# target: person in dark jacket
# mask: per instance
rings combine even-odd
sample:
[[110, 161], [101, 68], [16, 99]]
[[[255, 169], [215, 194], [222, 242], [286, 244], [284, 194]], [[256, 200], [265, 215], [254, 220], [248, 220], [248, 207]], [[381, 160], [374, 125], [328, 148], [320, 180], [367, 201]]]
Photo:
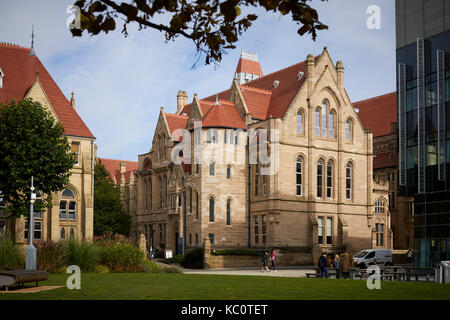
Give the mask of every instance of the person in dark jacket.
[[267, 265], [268, 263], [268, 253], [266, 250], [261, 260], [262, 264], [261, 272], [265, 272], [264, 271], [265, 268], [267, 272], [270, 272], [270, 270], [269, 270]]
[[325, 275], [325, 278], [328, 278], [328, 262], [325, 251], [324, 251], [319, 259], [318, 266], [320, 270], [320, 276], [322, 279]]

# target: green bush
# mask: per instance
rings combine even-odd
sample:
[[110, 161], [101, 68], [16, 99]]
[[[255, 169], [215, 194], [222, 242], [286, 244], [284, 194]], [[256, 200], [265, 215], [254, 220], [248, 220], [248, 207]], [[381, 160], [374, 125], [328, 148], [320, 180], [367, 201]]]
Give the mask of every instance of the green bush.
[[143, 271], [149, 273], [182, 273], [182, 269], [179, 267], [174, 265], [170, 265], [152, 261], [144, 261], [142, 265], [143, 265]]
[[86, 272], [94, 271], [95, 267], [99, 261], [98, 247], [94, 244], [90, 242], [84, 241], [78, 241], [74, 239], [70, 239], [64, 242], [64, 259], [65, 265], [75, 265], [79, 266], [81, 270]]
[[126, 271], [131, 272], [135, 272], [142, 271], [142, 263], [144, 260], [144, 254], [136, 247], [131, 244], [123, 243], [118, 243], [105, 246], [99, 247], [99, 253], [100, 263], [109, 267], [110, 270], [114, 272], [122, 272]]
[[164, 259], [162, 262], [166, 264], [175, 264], [180, 265], [180, 266], [184, 264], [185, 259], [185, 255], [183, 255], [179, 254], [181, 255], [176, 255], [171, 258], [167, 259]]
[[62, 242], [56, 242], [50, 240], [46, 241], [42, 241], [36, 242], [37, 256], [37, 269], [53, 273], [57, 272], [60, 268], [64, 266], [64, 246]]
[[111, 272], [108, 266], [104, 265], [96, 265], [94, 271], [96, 273], [109, 273]]
[[188, 252], [185, 258], [183, 265], [184, 267], [194, 269], [202, 269], [204, 266], [204, 253], [202, 248], [197, 248]]
[[19, 269], [23, 268], [24, 263], [21, 255], [18, 249], [14, 244], [11, 238], [4, 236], [0, 237], [0, 270], [5, 269], [5, 270], [10, 269]]

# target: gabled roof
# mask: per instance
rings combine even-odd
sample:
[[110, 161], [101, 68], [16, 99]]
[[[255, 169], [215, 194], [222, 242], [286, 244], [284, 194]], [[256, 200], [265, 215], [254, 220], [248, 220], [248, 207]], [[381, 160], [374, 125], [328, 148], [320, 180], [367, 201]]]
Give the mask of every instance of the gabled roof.
[[171, 133], [173, 133], [174, 130], [181, 128], [185, 128], [187, 123], [188, 117], [186, 116], [173, 114], [169, 113], [165, 113], [165, 117], [166, 117], [170, 132]]
[[249, 54], [243, 52], [241, 55], [235, 72], [238, 73], [244, 73], [256, 75], [262, 77], [263, 73], [259, 62], [256, 56], [252, 58]]
[[359, 109], [358, 115], [365, 129], [368, 128], [372, 131], [374, 137], [391, 134], [391, 123], [397, 122], [396, 92], [386, 94], [353, 103], [354, 108]]
[[127, 183], [129, 182], [130, 174], [138, 169], [138, 162], [135, 161], [121, 160], [112, 159], [98, 158], [98, 162], [100, 162], [104, 165], [105, 169], [109, 172], [111, 179], [116, 178], [116, 183], [120, 184], [121, 175], [120, 170], [120, 166], [121, 162], [125, 162], [125, 170], [126, 170], [124, 174], [125, 178], [125, 180]]
[[209, 104], [209, 108], [207, 112], [203, 116], [201, 119], [203, 128], [214, 127], [221, 127], [239, 129], [248, 129], [233, 103], [228, 101], [219, 100], [217, 105], [214, 103], [207, 101], [201, 101], [202, 108], [208, 104]]
[[12, 99], [18, 101], [22, 100], [26, 96], [36, 79], [36, 74], [38, 73], [40, 82], [60, 122], [64, 127], [64, 134], [69, 135], [94, 138], [94, 136], [67, 99], [38, 58], [35, 56], [30, 55], [30, 49], [10, 44], [0, 43], [0, 66], [4, 72], [3, 86], [0, 90], [0, 102], [5, 103]]

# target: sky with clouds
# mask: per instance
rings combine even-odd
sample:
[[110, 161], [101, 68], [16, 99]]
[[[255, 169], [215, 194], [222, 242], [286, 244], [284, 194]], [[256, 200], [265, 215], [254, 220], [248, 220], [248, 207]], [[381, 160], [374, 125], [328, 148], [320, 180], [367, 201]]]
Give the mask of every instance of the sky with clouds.
[[[313, 41], [309, 35], [301, 37], [297, 34], [298, 27], [289, 17], [258, 10], [259, 18], [237, 43], [237, 49], [228, 51], [219, 65], [204, 65], [204, 57], [192, 68], [197, 59], [193, 42], [179, 37], [175, 42], [165, 42], [163, 33], [150, 29], [138, 31], [134, 28], [129, 28], [129, 36], [125, 37], [120, 33], [121, 25], [117, 31], [92, 37], [85, 33], [82, 38], [73, 38], [65, 23], [68, 17], [67, 8], [75, 0], [0, 0], [0, 42], [9, 42], [29, 47], [31, 42], [31, 24], [36, 29], [35, 47], [36, 53], [67, 97], [74, 91], [77, 111], [96, 137], [99, 157], [136, 161], [138, 155], [149, 151], [154, 130], [161, 105], [168, 112], [176, 112], [176, 95], [179, 90], [186, 90], [190, 102], [195, 92], [201, 98], [229, 88], [232, 82], [241, 49], [250, 52], [257, 52], [263, 72], [267, 74], [305, 60], [308, 54], [319, 55], [326, 45], [334, 62], [342, 59], [345, 69], [345, 86], [352, 102], [395, 91], [395, 2], [391, 0], [330, 0], [325, 2], [315, 0], [310, 3], [318, 11], [320, 20], [329, 26], [329, 30], [319, 31], [317, 39]], [[371, 4], [381, 8], [381, 29], [368, 29], [366, 23], [369, 16], [366, 11]]]

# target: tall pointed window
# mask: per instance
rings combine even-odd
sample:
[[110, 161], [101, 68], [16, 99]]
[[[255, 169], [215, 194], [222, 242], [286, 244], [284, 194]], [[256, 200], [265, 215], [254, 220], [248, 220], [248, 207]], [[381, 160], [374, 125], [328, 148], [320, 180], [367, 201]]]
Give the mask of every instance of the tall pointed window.
[[321, 112], [320, 108], [317, 108], [315, 111], [315, 134], [316, 136], [320, 136], [321, 128], [320, 129], [321, 117]]
[[215, 200], [213, 196], [210, 196], [209, 201], [209, 220], [210, 222], [214, 222], [214, 210]]
[[303, 132], [303, 115], [302, 111], [299, 110], [297, 113], [296, 120], [296, 129], [297, 134], [302, 134]]
[[210, 163], [209, 168], [209, 172], [210, 176], [214, 176], [215, 174], [215, 164], [213, 160], [211, 160]]
[[62, 193], [61, 195], [60, 208], [59, 216], [61, 220], [64, 220], [68, 218], [71, 220], [75, 220], [76, 218], [76, 202], [75, 195], [72, 190], [68, 189], [65, 189]]
[[333, 197], [332, 196], [332, 192], [333, 174], [333, 164], [331, 160], [327, 162], [327, 189], [326, 191], [327, 195], [325, 195], [329, 198]]
[[148, 184], [146, 180], [144, 180], [144, 208], [147, 209], [148, 207]]
[[226, 223], [227, 225], [231, 225], [231, 199], [227, 199], [226, 210]]
[[335, 114], [334, 109], [332, 112], [331, 110], [329, 114], [328, 127], [328, 137], [330, 138], [334, 138], [335, 136]]
[[302, 177], [303, 161], [302, 157], [298, 157], [296, 163], [296, 195], [302, 195]]
[[347, 141], [351, 141], [352, 139], [352, 121], [351, 119], [347, 119], [345, 125], [345, 138]]
[[323, 166], [324, 164], [322, 159], [320, 159], [317, 165], [317, 197], [322, 197], [323, 195], [323, 183]]
[[346, 199], [351, 199], [352, 187], [352, 165], [349, 161], [346, 166]]
[[319, 217], [317, 218], [318, 226], [318, 242], [319, 244], [323, 244], [323, 235], [324, 219], [323, 217]]
[[328, 108], [327, 100], [324, 100], [322, 103], [322, 108], [321, 113], [322, 117], [321, 121], [322, 131], [322, 136], [326, 137], [327, 135], [327, 106]]

